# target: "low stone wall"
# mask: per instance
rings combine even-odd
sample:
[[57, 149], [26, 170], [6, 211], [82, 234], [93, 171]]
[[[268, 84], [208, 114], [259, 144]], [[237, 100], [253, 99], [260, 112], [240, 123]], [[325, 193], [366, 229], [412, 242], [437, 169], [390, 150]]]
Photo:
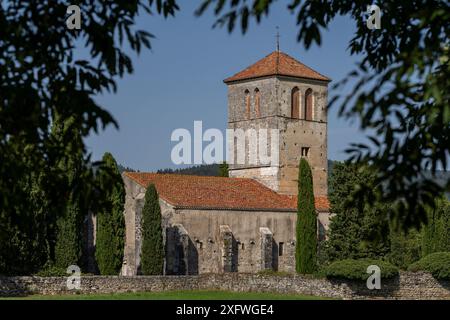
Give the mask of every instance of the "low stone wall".
[[[216, 290], [266, 292], [311, 295], [335, 298], [352, 299], [450, 299], [450, 281], [438, 281], [429, 274], [425, 273], [415, 273], [403, 272], [397, 279], [387, 280], [381, 280], [382, 290], [368, 290], [364, 282], [344, 281], [321, 279], [297, 275], [288, 275], [284, 276], [272, 275], [232, 273], [216, 274], [206, 274], [195, 276], [135, 276], [131, 277], [119, 276], [82, 276], [80, 293], [115, 293], [149, 291], [196, 290]], [[0, 296], [15, 296], [31, 294], [74, 294], [74, 290], [68, 290], [66, 286], [67, 277], [0, 277]]]

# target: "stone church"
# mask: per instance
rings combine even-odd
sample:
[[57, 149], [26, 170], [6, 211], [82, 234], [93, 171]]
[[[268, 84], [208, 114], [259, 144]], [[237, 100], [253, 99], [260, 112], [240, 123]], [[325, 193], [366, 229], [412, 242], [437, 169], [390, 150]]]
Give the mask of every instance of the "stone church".
[[267, 269], [291, 272], [295, 270], [296, 221], [298, 164], [301, 157], [306, 157], [312, 168], [315, 199], [320, 238], [328, 227], [330, 213], [327, 195], [327, 90], [330, 79], [282, 52], [275, 51], [242, 71], [224, 80], [228, 88], [228, 129], [278, 129], [278, 148], [279, 160], [277, 164], [231, 164], [229, 170], [229, 178], [133, 172], [123, 172], [123, 178], [126, 190], [125, 216], [126, 224], [126, 244], [122, 275], [135, 275], [140, 273], [141, 229], [141, 216], [146, 188], [150, 184], [154, 184], [159, 194], [166, 254], [165, 265], [165, 274], [189, 274], [235, 272], [256, 272]]

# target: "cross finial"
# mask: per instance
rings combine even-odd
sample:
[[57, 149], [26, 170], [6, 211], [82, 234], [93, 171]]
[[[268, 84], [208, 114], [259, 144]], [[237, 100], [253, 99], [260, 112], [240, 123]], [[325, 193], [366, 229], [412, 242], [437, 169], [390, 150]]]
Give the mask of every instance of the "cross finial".
[[277, 49], [278, 53], [280, 51], [279, 42], [280, 35], [279, 34], [279, 28], [280, 27], [276, 26], [277, 31], [276, 36], [276, 41]]

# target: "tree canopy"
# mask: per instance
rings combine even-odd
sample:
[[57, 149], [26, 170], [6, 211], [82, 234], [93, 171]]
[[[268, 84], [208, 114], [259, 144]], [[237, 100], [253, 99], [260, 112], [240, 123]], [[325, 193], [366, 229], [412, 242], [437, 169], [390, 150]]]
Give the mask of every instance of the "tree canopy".
[[[48, 251], [46, 241], [55, 242], [50, 236], [55, 228], [55, 218], [65, 212], [69, 195], [85, 208], [89, 206], [95, 213], [105, 201], [95, 181], [94, 170], [98, 163], [93, 163], [82, 138], [109, 125], [119, 127], [116, 121], [106, 109], [95, 101], [94, 97], [105, 92], [115, 92], [117, 79], [133, 71], [133, 63], [126, 51], [139, 54], [143, 48], [150, 48], [151, 32], [136, 29], [135, 22], [139, 13], [160, 14], [166, 17], [173, 15], [179, 9], [174, 0], [122, 1], [84, 0], [76, 2], [82, 13], [82, 29], [69, 30], [66, 25], [68, 2], [52, 0], [33, 1], [12, 0], [0, 2], [0, 212], [0, 273], [24, 274], [36, 271], [53, 253]], [[71, 154], [81, 155], [75, 165], [78, 174], [70, 180], [58, 164], [69, 158]], [[56, 138], [50, 131], [57, 117], [63, 124], [70, 118], [70, 126], [80, 135], [63, 134]], [[87, 49], [87, 58], [77, 57], [76, 49], [81, 46]]]
[[371, 207], [363, 204], [348, 208], [347, 203], [352, 201], [351, 196], [354, 192], [363, 183], [374, 179], [375, 173], [368, 168], [349, 163], [339, 162], [335, 162], [333, 168], [333, 172], [330, 178], [330, 192], [329, 197], [333, 214], [330, 224], [329, 237], [326, 248], [328, 258], [332, 261], [337, 260], [350, 259], [369, 258], [373, 259], [382, 258], [389, 250], [389, 225], [387, 219], [378, 219], [379, 215], [387, 210], [388, 206], [384, 205], [379, 205], [376, 207]]

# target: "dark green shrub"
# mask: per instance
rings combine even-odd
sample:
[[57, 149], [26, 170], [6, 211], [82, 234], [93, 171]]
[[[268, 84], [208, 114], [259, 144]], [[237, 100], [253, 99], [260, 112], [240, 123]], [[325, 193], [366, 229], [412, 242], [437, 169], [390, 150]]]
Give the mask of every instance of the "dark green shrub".
[[312, 173], [308, 162], [303, 158], [301, 158], [299, 166], [298, 193], [297, 224], [296, 229], [296, 271], [299, 273], [309, 274], [314, 273], [317, 269], [317, 217], [315, 209], [313, 187]]
[[[32, 275], [40, 277], [69, 277], [70, 275], [67, 271], [67, 269], [60, 268], [53, 265], [46, 265], [42, 270]], [[95, 274], [90, 273], [86, 273], [82, 272], [81, 275], [84, 276], [92, 276]]]
[[347, 259], [345, 260], [335, 261], [325, 268], [324, 272], [327, 278], [336, 279], [364, 280], [366, 280], [371, 274], [367, 273], [367, 267], [371, 265], [377, 265], [381, 270], [381, 278], [392, 278], [397, 277], [399, 273], [398, 268], [385, 261], [372, 259]]
[[47, 264], [44, 268], [35, 274], [35, 276], [46, 277], [56, 277], [63, 276], [67, 277], [69, 275], [66, 273], [66, 269], [64, 268], [59, 267], [52, 264], [52, 265]]
[[425, 271], [430, 273], [437, 279], [443, 279], [450, 280], [450, 252], [438, 252], [425, 256], [425, 257], [409, 266], [408, 270], [414, 272], [421, 271]]

